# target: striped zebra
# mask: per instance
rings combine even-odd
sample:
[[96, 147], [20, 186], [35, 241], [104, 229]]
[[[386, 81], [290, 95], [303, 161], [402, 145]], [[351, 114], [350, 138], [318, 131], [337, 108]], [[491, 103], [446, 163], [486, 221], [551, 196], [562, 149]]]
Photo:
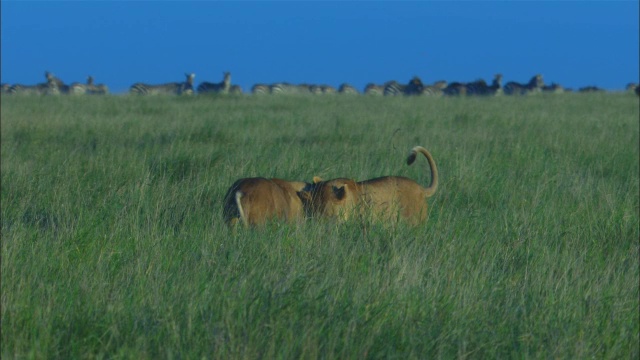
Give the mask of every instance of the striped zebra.
[[320, 85], [309, 85], [308, 88], [310, 93], [313, 94], [319, 95], [323, 93], [322, 86]]
[[59, 87], [61, 87], [65, 85], [63, 81], [58, 78], [52, 73], [46, 70], [44, 74], [47, 81], [48, 82], [54, 83]]
[[8, 90], [8, 94], [23, 95], [56, 95], [60, 93], [60, 89], [58, 88], [58, 84], [55, 80], [53, 76], [49, 76], [48, 73], [44, 73], [47, 78], [47, 83], [39, 83], [35, 85], [29, 85], [15, 84], [11, 86]]
[[76, 82], [72, 83], [68, 86], [68, 92], [66, 92], [70, 95], [83, 95], [88, 93], [88, 86], [89, 85]]
[[186, 78], [186, 82], [177, 82], [155, 85], [151, 85], [143, 83], [135, 83], [130, 88], [130, 93], [140, 95], [193, 95], [193, 81], [196, 75], [192, 73], [190, 74], [185, 74]]
[[311, 86], [307, 84], [302, 84], [298, 85], [292, 84], [285, 82], [280, 83], [271, 84], [270, 89], [272, 94], [308, 94], [312, 91], [310, 90]]
[[327, 85], [321, 84], [323, 85], [311, 85], [309, 88], [309, 92], [313, 94], [334, 94], [338, 91], [333, 87], [329, 85]]
[[485, 81], [481, 79], [471, 83], [466, 84], [467, 94], [470, 95], [489, 96], [500, 95], [503, 91], [502, 86], [502, 82], [503, 76], [500, 74], [496, 74], [493, 81], [491, 85], [487, 85]]
[[342, 83], [339, 87], [338, 89], [338, 93], [341, 94], [355, 94], [355, 95], [359, 94], [359, 92], [356, 88], [351, 85], [347, 83]]
[[215, 93], [220, 93], [227, 94], [230, 92], [231, 84], [231, 72], [223, 72], [223, 81], [218, 83], [203, 82], [197, 86], [197, 90], [198, 94]]
[[69, 86], [65, 84], [62, 80], [58, 78], [53, 74], [48, 71], [45, 71], [45, 77], [49, 86], [49, 94], [55, 95], [64, 94], [69, 94]]
[[88, 76], [87, 81], [86, 87], [87, 89], [87, 94], [94, 95], [104, 95], [109, 93], [109, 89], [108, 89], [107, 85], [101, 84], [94, 84], [94, 79], [92, 76]]
[[442, 80], [443, 81], [437, 81], [435, 82], [431, 85], [424, 85], [422, 90], [421, 95], [428, 96], [441, 96], [443, 95], [443, 91], [447, 86], [447, 82]]
[[392, 81], [388, 82], [384, 88], [383, 95], [386, 96], [411, 95], [417, 95], [423, 93], [424, 86], [420, 78], [415, 75], [408, 84], [401, 84], [396, 81]]
[[505, 85], [503, 90], [505, 94], [510, 95], [523, 95], [536, 93], [541, 92], [541, 89], [544, 85], [544, 83], [542, 75], [538, 74], [533, 76], [527, 84], [523, 84], [515, 82], [509, 82]]
[[604, 92], [605, 90], [600, 88], [596, 86], [587, 86], [585, 87], [579, 88], [578, 92], [581, 93], [589, 93]]
[[7, 94], [22, 95], [45, 95], [57, 92], [47, 83], [40, 83], [35, 85], [31, 85], [15, 84], [10, 87]]
[[546, 85], [541, 88], [541, 91], [544, 93], [553, 93], [557, 94], [565, 92], [564, 88], [560, 85], [555, 83], [550, 84], [552, 85]]
[[266, 84], [254, 84], [251, 89], [252, 94], [260, 95], [269, 94], [270, 92], [270, 86]]
[[452, 82], [454, 83], [450, 83], [443, 89], [442, 90], [443, 94], [447, 95], [448, 96], [466, 96], [467, 94], [467, 88], [466, 84], [458, 82]]
[[229, 94], [238, 95], [244, 94], [242, 88], [238, 85], [231, 85], [229, 89]]
[[367, 95], [371, 95], [382, 96], [384, 93], [385, 87], [391, 82], [388, 82], [382, 85], [378, 85], [373, 83], [369, 83], [365, 86], [364, 90], [364, 94]]

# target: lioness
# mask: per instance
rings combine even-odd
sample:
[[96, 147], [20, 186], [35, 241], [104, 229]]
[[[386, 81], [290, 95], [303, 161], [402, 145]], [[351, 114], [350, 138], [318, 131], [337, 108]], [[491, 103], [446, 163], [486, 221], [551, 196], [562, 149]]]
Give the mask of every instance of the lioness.
[[430, 153], [424, 147], [416, 146], [411, 151], [406, 162], [410, 166], [415, 160], [418, 153], [422, 153], [427, 159], [431, 172], [431, 182], [427, 189], [409, 178], [394, 176], [386, 176], [360, 182], [344, 178], [340, 178], [324, 181], [318, 177], [314, 177], [313, 184], [309, 184], [299, 193], [306, 211], [311, 216], [317, 215], [345, 220], [354, 215], [369, 216], [373, 219], [389, 222], [395, 222], [399, 217], [412, 224], [417, 224], [425, 220], [427, 215], [427, 203], [426, 198], [433, 196], [438, 186], [438, 171], [435, 163]]
[[239, 221], [246, 226], [261, 225], [272, 219], [281, 219], [289, 221], [293, 221], [304, 217], [303, 205], [297, 193], [308, 184], [304, 182], [292, 182], [275, 178], [269, 179], [259, 177], [255, 178], [245, 178], [237, 180], [229, 189], [225, 195], [223, 209], [223, 216], [226, 223], [231, 227]]

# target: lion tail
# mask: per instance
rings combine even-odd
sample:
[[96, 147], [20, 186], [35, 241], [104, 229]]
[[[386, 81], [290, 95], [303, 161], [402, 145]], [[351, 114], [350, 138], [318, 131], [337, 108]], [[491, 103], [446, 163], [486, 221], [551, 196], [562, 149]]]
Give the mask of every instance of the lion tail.
[[248, 220], [244, 211], [241, 200], [244, 195], [241, 190], [239, 190], [235, 192], [235, 199], [240, 218], [245, 226], [249, 226]]
[[438, 172], [437, 167], [433, 158], [431, 154], [424, 148], [420, 146], [415, 146], [411, 151], [407, 159], [407, 164], [410, 165], [415, 161], [418, 153], [422, 153], [426, 157], [430, 167], [431, 175], [431, 182], [429, 186], [425, 189], [426, 197], [430, 197], [434, 195], [438, 187]]

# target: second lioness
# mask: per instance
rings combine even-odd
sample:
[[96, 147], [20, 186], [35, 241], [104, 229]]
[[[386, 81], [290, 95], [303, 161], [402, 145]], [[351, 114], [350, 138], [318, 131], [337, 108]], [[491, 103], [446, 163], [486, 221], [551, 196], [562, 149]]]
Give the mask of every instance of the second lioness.
[[411, 151], [406, 162], [410, 166], [415, 160], [418, 153], [422, 153], [426, 158], [429, 164], [431, 172], [431, 184], [425, 188], [410, 178], [395, 176], [386, 176], [359, 182], [344, 178], [340, 178], [326, 181], [314, 176], [314, 183], [309, 185], [299, 193], [308, 214], [312, 216], [321, 216], [345, 220], [355, 215], [368, 217], [373, 220], [381, 220], [387, 222], [394, 222], [399, 218], [413, 224], [418, 224], [427, 218], [427, 199], [435, 194], [438, 186], [438, 170], [431, 154], [424, 147], [416, 146]]
[[298, 194], [307, 184], [303, 182], [289, 181], [274, 178], [270, 179], [260, 177], [239, 179], [229, 188], [224, 198], [223, 211], [223, 218], [230, 227], [239, 222], [246, 226], [262, 225], [271, 220], [283, 220], [291, 222], [302, 219], [304, 215], [303, 206]]

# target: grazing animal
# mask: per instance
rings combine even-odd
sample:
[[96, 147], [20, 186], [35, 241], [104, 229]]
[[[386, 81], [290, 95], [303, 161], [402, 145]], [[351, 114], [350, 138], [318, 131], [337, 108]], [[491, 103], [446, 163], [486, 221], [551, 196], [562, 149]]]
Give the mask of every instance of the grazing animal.
[[527, 84], [523, 84], [515, 82], [509, 82], [505, 85], [504, 90], [505, 95], [524, 95], [536, 93], [541, 92], [541, 90], [544, 85], [544, 83], [542, 75], [538, 74], [533, 76]]
[[49, 94], [57, 95], [62, 93], [63, 94], [68, 94], [70, 89], [71, 88], [62, 81], [62, 80], [58, 78], [53, 74], [47, 71], [45, 73], [45, 77], [49, 86]]
[[291, 222], [304, 218], [304, 208], [298, 193], [309, 184], [302, 182], [294, 182], [274, 178], [270, 179], [257, 177], [238, 179], [229, 189], [224, 197], [223, 212], [224, 221], [227, 225], [232, 226], [239, 222], [248, 227], [262, 225], [271, 220], [281, 219]]
[[372, 83], [367, 83], [364, 89], [364, 94], [367, 95], [374, 95], [379, 96], [383, 95], [385, 87], [389, 84], [379, 85]]
[[68, 94], [71, 95], [83, 95], [88, 93], [88, 89], [87, 84], [77, 83], [79, 82], [74, 82], [69, 85], [68, 90]]
[[238, 85], [232, 85], [229, 90], [229, 92], [230, 94], [239, 95], [243, 94], [243, 92], [242, 88]]
[[[270, 94], [283, 94], [287, 95], [296, 94], [307, 94], [311, 93], [311, 85], [307, 84], [292, 84], [285, 82], [281, 82], [279, 83], [275, 83], [270, 86]], [[322, 91], [320, 88], [320, 92]]]
[[92, 76], [88, 76], [86, 85], [88, 94], [97, 95], [104, 95], [109, 93], [109, 90], [107, 85], [101, 84], [94, 84], [94, 80]]
[[397, 82], [393, 81], [388, 83], [385, 87], [383, 93], [386, 96], [409, 95], [417, 95], [422, 93], [424, 86], [420, 78], [415, 75], [408, 84], [401, 84]]
[[326, 85], [322, 84], [320, 85], [308, 85], [308, 91], [312, 94], [320, 95], [325, 94], [334, 94], [337, 92], [335, 88], [329, 85]]
[[578, 90], [579, 93], [593, 93], [604, 92], [605, 90], [600, 88], [596, 86], [585, 86], [587, 87], [583, 87]]
[[493, 96], [502, 94], [502, 80], [503, 76], [500, 74], [496, 74], [493, 81], [491, 85], [487, 85], [484, 80], [478, 80], [474, 82], [466, 84], [467, 92], [468, 95]]
[[459, 82], [452, 82], [454, 83], [449, 83], [442, 91], [445, 95], [452, 96], [466, 96], [467, 94], [467, 88], [466, 84]]
[[29, 85], [15, 84], [11, 86], [8, 90], [8, 94], [31, 95], [56, 95], [60, 94], [60, 89], [59, 84], [62, 82], [49, 72], [45, 72], [45, 76], [48, 82], [44, 83], [39, 83], [35, 85]]
[[11, 87], [10, 85], [6, 83], [2, 83], [1, 85], [1, 89], [0, 93], [4, 94], [9, 92], [10, 87]]
[[431, 172], [431, 184], [426, 188], [409, 178], [396, 176], [387, 176], [359, 182], [349, 179], [341, 178], [325, 181], [317, 177], [299, 193], [308, 215], [326, 217], [341, 220], [347, 220], [355, 216], [366, 217], [370, 216], [372, 220], [378, 220], [393, 223], [399, 218], [415, 225], [424, 221], [427, 216], [427, 199], [435, 194], [438, 186], [438, 170], [431, 154], [424, 147], [416, 146], [411, 151], [406, 162], [410, 166], [415, 160], [419, 152], [427, 158]]
[[176, 82], [157, 85], [153, 85], [142, 83], [135, 83], [130, 88], [130, 93], [141, 95], [193, 95], [193, 81], [195, 77], [195, 74], [191, 74], [185, 74], [186, 78], [186, 82]]
[[565, 91], [563, 87], [560, 85], [556, 83], [552, 83], [551, 85], [546, 85], [541, 88], [541, 91], [545, 93], [552, 93], [559, 94], [564, 92]]
[[231, 72], [223, 72], [223, 81], [219, 83], [202, 82], [202, 83], [198, 85], [197, 90], [198, 94], [213, 93], [219, 93], [228, 94], [231, 89]]
[[447, 86], [447, 82], [445, 81], [437, 81], [430, 85], [424, 85], [423, 89], [422, 90], [421, 95], [428, 96], [441, 96], [443, 95], [443, 91]]
[[254, 84], [251, 90], [252, 94], [260, 95], [269, 94], [270, 92], [270, 86], [266, 84]]
[[22, 95], [44, 95], [52, 93], [55, 93], [54, 86], [52, 86], [48, 83], [40, 83], [35, 85], [31, 85], [15, 84], [10, 87], [8, 91], [9, 94]]
[[350, 94], [355, 95], [359, 94], [359, 92], [356, 88], [351, 85], [347, 83], [344, 83], [339, 86], [338, 91], [339, 94]]

